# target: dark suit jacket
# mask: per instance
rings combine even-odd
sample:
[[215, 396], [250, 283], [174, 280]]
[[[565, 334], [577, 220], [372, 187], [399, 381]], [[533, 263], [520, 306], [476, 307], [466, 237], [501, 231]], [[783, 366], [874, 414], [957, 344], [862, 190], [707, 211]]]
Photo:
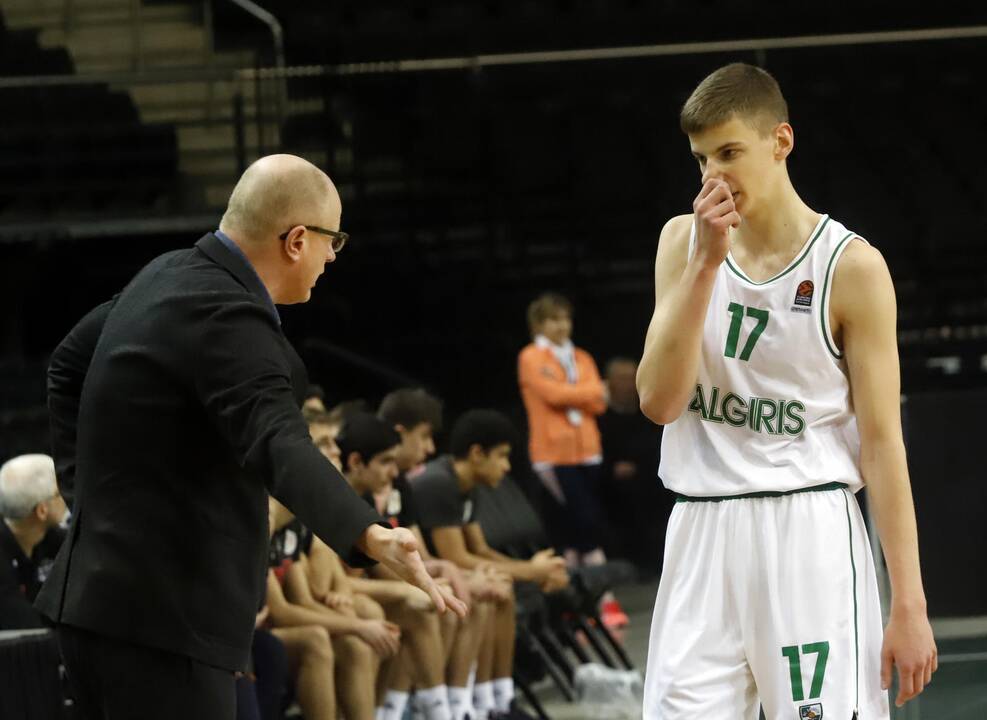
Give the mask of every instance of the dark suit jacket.
[[54, 352], [49, 373], [49, 404], [60, 484], [74, 498], [71, 531], [35, 604], [51, 620], [184, 655], [217, 667], [240, 670], [246, 666], [255, 616], [264, 588], [268, 540], [267, 499], [269, 491], [346, 560], [359, 565], [369, 562], [352, 547], [367, 527], [380, 520], [313, 445], [299, 408], [307, 382], [304, 367], [283, 334], [266, 291], [247, 261], [209, 233], [192, 248], [162, 255], [144, 267], [116, 299], [87, 315]]

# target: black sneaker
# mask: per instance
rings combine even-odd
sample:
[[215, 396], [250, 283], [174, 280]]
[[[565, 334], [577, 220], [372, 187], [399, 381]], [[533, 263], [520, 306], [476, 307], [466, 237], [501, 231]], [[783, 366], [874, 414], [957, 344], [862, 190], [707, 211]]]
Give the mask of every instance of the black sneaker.
[[509, 711], [494, 711], [490, 713], [489, 720], [537, 720], [536, 718], [520, 707], [516, 700], [512, 700]]

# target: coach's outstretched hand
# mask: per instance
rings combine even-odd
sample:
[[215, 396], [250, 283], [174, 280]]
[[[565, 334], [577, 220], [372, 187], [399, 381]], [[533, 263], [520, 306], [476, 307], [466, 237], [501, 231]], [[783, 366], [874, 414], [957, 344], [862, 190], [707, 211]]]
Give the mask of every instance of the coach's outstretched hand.
[[412, 532], [405, 528], [390, 529], [376, 524], [368, 527], [357, 543], [360, 550], [389, 569], [407, 582], [420, 588], [430, 596], [438, 612], [442, 613], [449, 609], [461, 617], [465, 617], [468, 611], [467, 605], [456, 597], [449, 585], [437, 584], [427, 572], [419, 552], [417, 540]]

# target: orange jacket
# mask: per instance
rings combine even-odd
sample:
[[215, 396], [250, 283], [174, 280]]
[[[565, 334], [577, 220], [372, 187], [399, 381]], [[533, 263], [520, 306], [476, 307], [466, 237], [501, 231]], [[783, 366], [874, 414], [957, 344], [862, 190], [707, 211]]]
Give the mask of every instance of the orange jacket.
[[[533, 342], [521, 351], [518, 362], [519, 385], [528, 416], [530, 460], [534, 463], [545, 462], [557, 465], [577, 465], [601, 454], [601, 441], [595, 417], [606, 410], [604, 387], [593, 359], [586, 351], [575, 348], [575, 358], [579, 381], [573, 384], [567, 381], [565, 370], [550, 349], [537, 347]], [[566, 412], [570, 408], [582, 411], [582, 423], [577, 426], [570, 424]]]

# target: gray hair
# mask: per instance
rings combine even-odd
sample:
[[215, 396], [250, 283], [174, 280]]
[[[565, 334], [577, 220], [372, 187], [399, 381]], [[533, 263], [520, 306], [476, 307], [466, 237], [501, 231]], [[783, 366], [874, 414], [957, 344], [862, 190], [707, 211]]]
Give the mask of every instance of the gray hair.
[[11, 520], [23, 519], [29, 516], [37, 505], [54, 497], [58, 493], [54, 464], [51, 457], [41, 454], [29, 454], [16, 457], [3, 464], [0, 468], [0, 515]]

